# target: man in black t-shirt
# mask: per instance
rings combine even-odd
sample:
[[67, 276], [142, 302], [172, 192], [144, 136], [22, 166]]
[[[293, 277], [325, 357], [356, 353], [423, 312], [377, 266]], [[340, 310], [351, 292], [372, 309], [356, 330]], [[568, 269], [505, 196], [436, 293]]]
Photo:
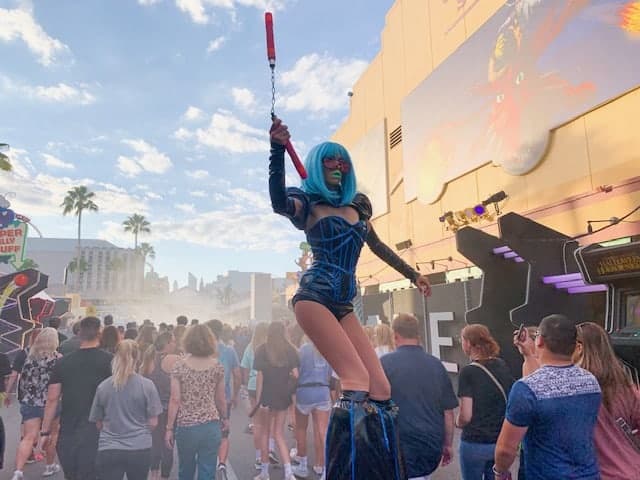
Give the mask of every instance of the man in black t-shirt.
[[93, 317], [86, 317], [80, 323], [79, 337], [81, 342], [79, 349], [63, 357], [55, 366], [50, 379], [46, 406], [41, 435], [44, 442], [48, 441], [52, 422], [62, 395], [62, 405], [59, 436], [57, 446], [58, 456], [67, 480], [96, 480], [95, 462], [97, 451], [99, 433], [95, 424], [89, 421], [89, 415], [97, 386], [105, 379], [111, 375], [111, 365], [112, 355], [99, 349], [100, 319]]

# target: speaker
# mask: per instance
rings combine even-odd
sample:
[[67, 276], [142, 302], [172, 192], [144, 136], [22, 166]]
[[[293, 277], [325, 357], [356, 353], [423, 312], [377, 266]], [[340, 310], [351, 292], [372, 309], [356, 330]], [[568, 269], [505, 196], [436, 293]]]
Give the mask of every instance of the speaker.
[[395, 245], [397, 250], [403, 250], [411, 247], [412, 246], [412, 242], [411, 239], [407, 239], [407, 240], [400, 242]]

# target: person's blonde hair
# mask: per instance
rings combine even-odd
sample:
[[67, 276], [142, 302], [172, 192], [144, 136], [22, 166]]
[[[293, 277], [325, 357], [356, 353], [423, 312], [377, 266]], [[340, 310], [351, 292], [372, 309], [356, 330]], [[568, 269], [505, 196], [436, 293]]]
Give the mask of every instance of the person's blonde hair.
[[40, 359], [55, 352], [59, 345], [59, 341], [58, 332], [50, 326], [39, 331], [30, 348], [28, 356], [29, 358]]
[[578, 361], [579, 365], [593, 374], [597, 379], [601, 389], [605, 408], [610, 409], [614, 398], [620, 394], [633, 395], [633, 384], [629, 376], [616, 356], [610, 343], [608, 335], [602, 327], [592, 322], [586, 322], [577, 325], [577, 342], [582, 345], [582, 352]]
[[196, 324], [187, 328], [186, 332], [182, 340], [184, 351], [196, 357], [205, 357], [217, 355], [217, 340], [210, 328], [204, 324]]
[[376, 325], [374, 332], [375, 336], [375, 347], [387, 346], [391, 350], [395, 350], [395, 346], [392, 331], [389, 325], [383, 323]]
[[375, 340], [374, 335], [375, 335], [374, 331], [374, 327], [369, 325], [367, 325], [363, 327], [363, 328], [368, 339], [371, 344], [371, 345], [375, 346]]
[[251, 341], [251, 347], [254, 352], [262, 345], [266, 342], [268, 329], [268, 322], [260, 322], [255, 325]]
[[112, 379], [114, 387], [116, 391], [122, 390], [131, 376], [136, 372], [136, 368], [140, 354], [138, 343], [133, 340], [127, 339], [119, 343], [112, 361]]

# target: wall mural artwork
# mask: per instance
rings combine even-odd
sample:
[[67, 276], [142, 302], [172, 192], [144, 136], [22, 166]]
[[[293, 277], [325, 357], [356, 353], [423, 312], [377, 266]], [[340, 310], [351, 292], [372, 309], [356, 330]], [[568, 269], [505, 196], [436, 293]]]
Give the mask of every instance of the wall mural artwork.
[[[448, 182], [491, 161], [514, 176], [530, 172], [541, 160], [546, 150], [551, 130], [639, 86], [640, 80], [640, 1], [618, 0], [508, 0], [489, 20], [421, 83], [402, 103], [403, 151], [405, 198], [407, 202], [416, 198], [429, 204], [438, 200]], [[482, 2], [477, 0], [458, 0], [459, 21]], [[441, 25], [443, 36], [455, 25]]]

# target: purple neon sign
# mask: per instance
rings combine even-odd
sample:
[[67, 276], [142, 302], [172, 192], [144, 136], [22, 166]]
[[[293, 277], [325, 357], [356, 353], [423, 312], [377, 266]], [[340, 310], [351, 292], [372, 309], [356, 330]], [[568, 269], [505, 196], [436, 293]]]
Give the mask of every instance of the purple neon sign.
[[582, 273], [571, 273], [569, 274], [565, 274], [549, 276], [543, 276], [542, 280], [544, 284], [553, 284], [561, 282], [575, 281], [579, 280], [583, 280]]
[[568, 291], [569, 294], [594, 293], [597, 292], [603, 292], [607, 290], [607, 286], [602, 284], [598, 284], [594, 285], [589, 285], [577, 287], [569, 288]]

